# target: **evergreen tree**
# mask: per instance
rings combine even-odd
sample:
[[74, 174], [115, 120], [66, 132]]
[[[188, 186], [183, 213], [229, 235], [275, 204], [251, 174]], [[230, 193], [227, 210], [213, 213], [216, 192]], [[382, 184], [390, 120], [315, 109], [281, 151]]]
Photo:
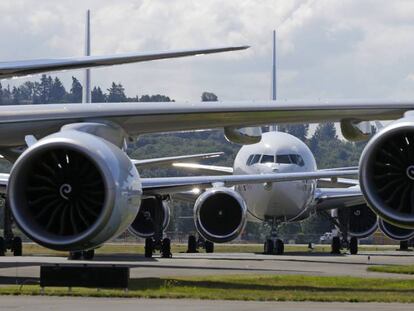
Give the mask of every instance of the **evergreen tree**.
[[167, 96], [162, 95], [158, 94], [156, 95], [144, 95], [139, 98], [139, 102], [171, 102], [171, 99]]
[[299, 124], [295, 125], [280, 125], [279, 128], [280, 131], [286, 132], [298, 138], [303, 141], [306, 141], [307, 139], [308, 132], [309, 128], [309, 124]]
[[38, 85], [38, 98], [40, 103], [42, 104], [46, 104], [51, 102], [51, 94], [53, 82], [51, 76], [42, 75], [40, 83]]
[[2, 85], [0, 82], [0, 105], [4, 104], [3, 103], [3, 92]]
[[94, 87], [91, 93], [91, 96], [92, 102], [96, 102], [101, 103], [106, 101], [106, 96], [102, 91], [100, 87]]
[[72, 76], [72, 85], [69, 96], [69, 100], [74, 103], [78, 103], [82, 102], [82, 86], [80, 82], [76, 78]]
[[55, 103], [63, 102], [64, 99], [66, 95], [66, 91], [63, 85], [59, 79], [56, 76], [54, 80], [53, 80], [50, 97], [51, 102], [57, 102]]
[[214, 93], [208, 92], [203, 92], [201, 98], [202, 101], [205, 102], [218, 101], [218, 97]]
[[108, 95], [108, 102], [126, 102], [127, 97], [126, 97], [123, 86], [120, 84], [116, 84], [114, 81], [111, 86], [112, 87], [108, 89], [109, 94]]

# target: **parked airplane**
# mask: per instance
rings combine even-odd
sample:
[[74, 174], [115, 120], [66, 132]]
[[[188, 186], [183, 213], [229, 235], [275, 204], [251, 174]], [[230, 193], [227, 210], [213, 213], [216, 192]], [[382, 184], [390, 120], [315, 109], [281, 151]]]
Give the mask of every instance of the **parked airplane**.
[[[13, 106], [0, 106], [0, 154], [13, 163], [12, 172], [0, 176], [1, 191], [7, 198], [6, 203], [19, 227], [29, 238], [48, 248], [71, 251], [93, 249], [125, 231], [134, 220], [141, 205], [147, 198], [161, 202], [168, 195], [198, 187], [208, 189], [200, 201], [200, 219], [204, 219], [202, 211], [223, 201], [231, 207], [221, 210], [231, 214], [238, 209], [237, 218], [228, 223], [234, 227], [238, 221], [246, 218], [247, 209], [243, 197], [227, 188], [231, 186], [329, 178], [356, 175], [358, 170], [324, 170], [305, 172], [220, 176], [203, 176], [152, 178], [141, 178], [135, 166], [124, 152], [125, 141], [140, 134], [149, 133], [223, 127], [227, 138], [237, 142], [260, 141], [261, 133], [249, 127], [263, 124], [303, 122], [340, 121], [345, 129], [344, 136], [357, 137], [362, 133], [357, 123], [364, 121], [403, 118], [386, 127], [372, 138], [362, 155], [359, 169], [361, 188], [365, 198], [373, 210], [387, 221], [409, 228], [414, 228], [414, 212], [412, 208], [410, 187], [413, 183], [410, 152], [414, 134], [414, 103], [410, 101], [400, 102], [386, 101], [345, 101], [325, 102], [287, 101], [192, 103], [182, 102], [141, 104], [143, 103], [60, 104]], [[242, 47], [105, 57], [88, 56], [61, 60], [45, 60], [0, 63], [0, 78], [57, 70], [82, 68], [241, 49]], [[220, 213], [207, 213], [207, 220], [214, 222], [224, 215]], [[231, 231], [223, 226], [217, 235]], [[405, 188], [394, 187], [403, 179]], [[402, 194], [390, 196], [394, 191]]]

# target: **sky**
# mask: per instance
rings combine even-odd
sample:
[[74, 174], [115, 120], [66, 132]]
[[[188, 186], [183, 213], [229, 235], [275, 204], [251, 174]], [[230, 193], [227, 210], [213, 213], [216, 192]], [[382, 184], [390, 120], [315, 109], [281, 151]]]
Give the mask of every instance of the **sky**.
[[[392, 98], [397, 99], [414, 98], [414, 1], [356, 0], [320, 0], [316, 1], [300, 0], [190, 0], [120, 0], [116, 1], [104, 0], [63, 1], [47, 0], [1, 0], [0, 5], [1, 61], [76, 56], [84, 55], [84, 23], [86, 10], [91, 9], [92, 54], [97, 55], [134, 52], [200, 48], [234, 45], [251, 45], [247, 51], [126, 65], [92, 70], [92, 85], [100, 85], [106, 90], [112, 81], [123, 84], [128, 96], [148, 94], [164, 94], [176, 100], [187, 101], [199, 100], [203, 91], [215, 92], [221, 100], [234, 100], [269, 99], [271, 91], [271, 46], [272, 30], [277, 29], [277, 41], [278, 99]], [[82, 70], [55, 74], [69, 86], [72, 74], [83, 80]], [[0, 81], [4, 85], [14, 85], [40, 78], [34, 77]]]

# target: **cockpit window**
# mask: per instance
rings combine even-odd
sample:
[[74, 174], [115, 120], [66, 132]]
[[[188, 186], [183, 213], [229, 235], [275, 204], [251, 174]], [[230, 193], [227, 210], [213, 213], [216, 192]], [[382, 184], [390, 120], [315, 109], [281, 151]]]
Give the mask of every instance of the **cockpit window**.
[[300, 155], [296, 154], [285, 154], [283, 155], [277, 155], [276, 158], [276, 163], [283, 164], [295, 164], [299, 166], [304, 166], [305, 162], [304, 164], [303, 158]]
[[250, 165], [252, 165], [258, 163], [260, 159], [261, 155], [259, 154], [255, 154], [250, 163]]
[[249, 166], [253, 157], [255, 156], [253, 154], [249, 156], [246, 162], [246, 165]]
[[261, 163], [273, 163], [275, 162], [275, 158], [274, 155], [263, 155], [261, 159]]
[[290, 157], [288, 156], [290, 155], [277, 155], [276, 158], [276, 163], [283, 164], [291, 164], [292, 162]]

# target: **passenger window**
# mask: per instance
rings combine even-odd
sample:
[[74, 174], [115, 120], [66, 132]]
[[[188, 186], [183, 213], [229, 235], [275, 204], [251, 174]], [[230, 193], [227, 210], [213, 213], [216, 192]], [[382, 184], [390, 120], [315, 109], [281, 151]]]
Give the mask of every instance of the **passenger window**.
[[261, 156], [260, 154], [256, 154], [252, 159], [250, 165], [251, 165], [255, 164], [259, 162]]
[[261, 163], [274, 163], [274, 159], [275, 160], [273, 155], [263, 155], [261, 159]]

